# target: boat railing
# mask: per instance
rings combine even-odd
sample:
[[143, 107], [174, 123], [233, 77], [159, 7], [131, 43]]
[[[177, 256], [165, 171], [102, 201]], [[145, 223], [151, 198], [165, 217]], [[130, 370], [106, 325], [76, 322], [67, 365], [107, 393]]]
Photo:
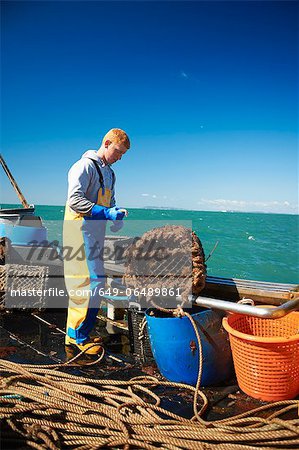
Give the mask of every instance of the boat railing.
[[236, 313], [245, 314], [250, 316], [259, 317], [267, 319], [277, 319], [283, 317], [293, 311], [299, 310], [299, 298], [291, 300], [277, 307], [273, 306], [269, 307], [248, 305], [240, 302], [235, 303], [224, 300], [217, 299], [198, 296], [199, 297], [194, 298], [193, 302], [202, 307], [213, 309], [223, 310], [223, 311]]

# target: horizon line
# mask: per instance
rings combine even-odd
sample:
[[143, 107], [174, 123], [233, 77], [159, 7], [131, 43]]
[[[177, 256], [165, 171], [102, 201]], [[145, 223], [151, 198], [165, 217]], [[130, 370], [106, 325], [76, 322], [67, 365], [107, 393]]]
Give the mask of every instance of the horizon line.
[[[134, 209], [157, 210], [163, 210], [168, 211], [166, 210], [179, 211], [200, 212], [223, 213], [234, 213], [257, 214], [268, 214], [283, 215], [287, 215], [298, 216], [299, 212], [283, 212], [263, 211], [255, 210], [257, 211], [234, 210], [230, 209], [224, 210], [215, 210], [193, 209], [189, 209], [185, 208], [175, 207], [145, 206], [139, 207], [133, 206], [135, 207], [127, 207], [127, 209]], [[65, 205], [61, 205], [55, 204], [56, 205], [48, 204], [33, 204], [28, 205], [34, 207], [41, 206], [65, 208]], [[15, 209], [24, 209], [20, 203], [0, 203], [0, 209], [6, 209], [1, 207], [3, 205], [9, 205], [19, 207]]]

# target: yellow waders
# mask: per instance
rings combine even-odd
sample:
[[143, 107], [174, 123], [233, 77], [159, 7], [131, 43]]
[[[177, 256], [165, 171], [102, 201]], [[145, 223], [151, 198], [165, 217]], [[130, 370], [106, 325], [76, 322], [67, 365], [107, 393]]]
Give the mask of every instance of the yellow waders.
[[[63, 233], [64, 263], [64, 272], [65, 282], [69, 297], [69, 304], [66, 331], [68, 336], [76, 340], [77, 343], [84, 343], [89, 337], [91, 331], [94, 326], [99, 306], [100, 300], [99, 289], [105, 287], [105, 279], [103, 259], [103, 253], [105, 234], [106, 220], [87, 220], [81, 214], [73, 212], [67, 204], [65, 210]], [[111, 190], [106, 188], [101, 187], [98, 192], [97, 204], [103, 206], [110, 207], [111, 195]]]

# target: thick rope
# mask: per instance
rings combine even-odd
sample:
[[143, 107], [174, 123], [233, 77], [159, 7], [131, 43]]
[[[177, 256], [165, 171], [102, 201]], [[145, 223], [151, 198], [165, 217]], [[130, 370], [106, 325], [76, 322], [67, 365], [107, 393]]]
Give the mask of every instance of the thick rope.
[[[186, 316], [191, 322], [198, 342], [199, 356], [198, 379], [195, 387], [180, 383], [162, 381], [150, 376], [140, 376], [127, 381], [117, 380], [101, 380], [77, 376], [59, 371], [75, 362], [84, 351], [66, 363], [54, 365], [42, 365], [18, 364], [8, 361], [0, 360], [3, 375], [0, 384], [0, 418], [3, 423], [2, 440], [11, 448], [18, 447], [56, 450], [61, 448], [82, 450], [104, 448], [122, 448], [126, 450], [130, 448], [178, 450], [182, 449], [191, 450], [219, 448], [219, 450], [285, 449], [294, 449], [299, 447], [299, 427], [298, 410], [299, 404], [297, 400], [283, 401], [266, 405], [233, 417], [212, 422], [206, 421], [202, 417], [208, 405], [208, 399], [200, 389], [202, 373], [202, 347], [199, 331], [192, 316], [179, 307], [175, 310], [169, 310], [153, 305], [161, 310], [179, 317]], [[158, 386], [177, 389], [187, 389], [193, 393], [193, 404], [194, 416], [191, 421], [161, 407], [160, 398], [154, 391]], [[90, 364], [99, 363], [104, 358], [104, 348], [98, 359]], [[293, 419], [283, 420], [282, 418], [288, 412]], [[140, 339], [144, 333], [145, 323], [140, 330]], [[199, 396], [202, 401], [202, 405], [198, 411]]]
[[[91, 449], [96, 448], [135, 448], [152, 449], [156, 448], [173, 449], [209, 449], [215, 447], [226, 450], [232, 449], [281, 448], [295, 449], [299, 447], [299, 417], [282, 421], [281, 416], [287, 412], [298, 413], [298, 401], [294, 400], [269, 404], [232, 418], [211, 422], [204, 421], [201, 416], [206, 408], [205, 398], [197, 387], [165, 381], [160, 381], [154, 377], [136, 377], [127, 381], [89, 379], [68, 374], [59, 370], [61, 366], [45, 367], [18, 364], [0, 359], [2, 376], [0, 388], [0, 417], [6, 425], [3, 429], [2, 438], [6, 444], [13, 445], [22, 438], [27, 447], [48, 449], [71, 448]], [[197, 413], [197, 399], [194, 400], [195, 420], [189, 420], [160, 407], [160, 397], [152, 391], [159, 386], [173, 388], [177, 390], [183, 388], [201, 396], [204, 404]], [[262, 412], [263, 417], [256, 416]]]

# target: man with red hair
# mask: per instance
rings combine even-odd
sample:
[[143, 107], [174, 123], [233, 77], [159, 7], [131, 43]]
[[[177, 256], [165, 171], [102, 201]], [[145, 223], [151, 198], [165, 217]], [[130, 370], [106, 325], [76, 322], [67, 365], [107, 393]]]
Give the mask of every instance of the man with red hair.
[[64, 259], [64, 275], [69, 297], [69, 303], [65, 343], [76, 347], [88, 354], [98, 354], [102, 346], [93, 342], [90, 337], [90, 333], [95, 324], [100, 301], [100, 289], [105, 287], [105, 282], [103, 258], [103, 248], [107, 221], [112, 221], [111, 231], [115, 232], [121, 229], [126, 210], [116, 207], [114, 191], [115, 177], [111, 165], [120, 160], [130, 147], [130, 142], [128, 136], [122, 129], [113, 128], [105, 135], [98, 151], [90, 150], [84, 153], [81, 159], [72, 166], [68, 175], [68, 196], [65, 211], [63, 237], [63, 246], [73, 249], [73, 257]]

